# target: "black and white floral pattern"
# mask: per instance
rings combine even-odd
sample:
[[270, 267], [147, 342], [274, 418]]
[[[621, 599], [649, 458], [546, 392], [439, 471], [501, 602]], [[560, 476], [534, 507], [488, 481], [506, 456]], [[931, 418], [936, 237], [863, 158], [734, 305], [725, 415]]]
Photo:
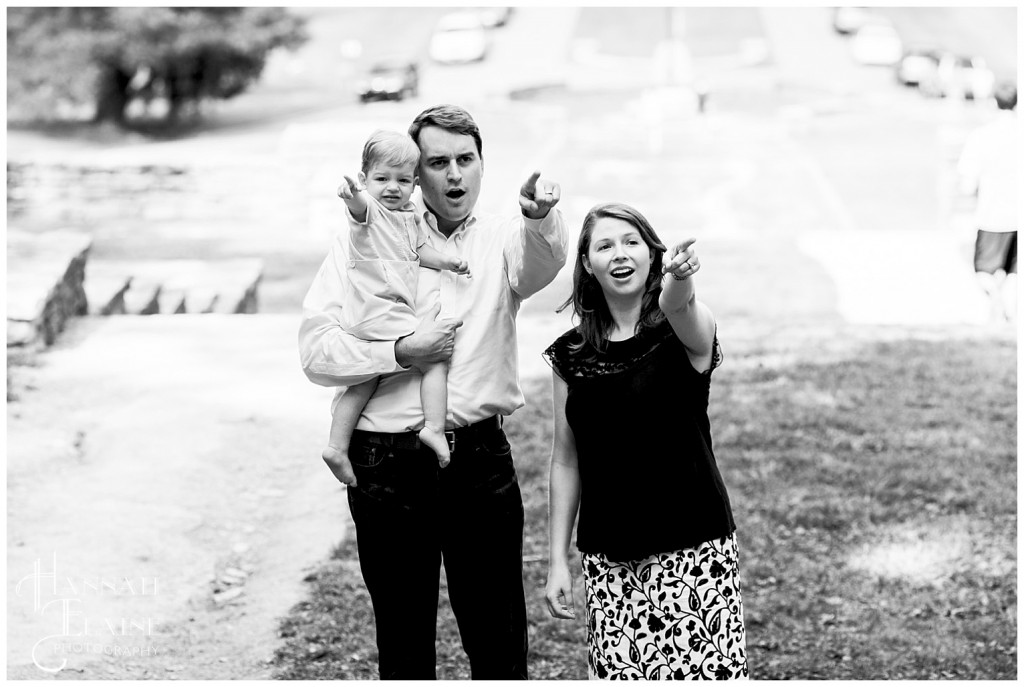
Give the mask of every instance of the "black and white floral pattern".
[[691, 548], [657, 555], [640, 560], [617, 562], [598, 554], [582, 554], [588, 618], [589, 672], [590, 679], [735, 679], [748, 677], [741, 593], [735, 534]]

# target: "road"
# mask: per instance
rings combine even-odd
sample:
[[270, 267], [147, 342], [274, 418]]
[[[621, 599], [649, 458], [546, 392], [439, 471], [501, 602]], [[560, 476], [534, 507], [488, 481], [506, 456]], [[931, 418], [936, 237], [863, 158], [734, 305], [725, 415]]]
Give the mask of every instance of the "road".
[[[252, 94], [215, 108], [210, 132], [222, 149], [243, 159], [256, 153], [300, 171], [284, 175], [283, 183], [301, 186], [306, 202], [286, 201], [294, 210], [289, 250], [321, 251], [337, 223], [336, 204], [328, 193], [342, 173], [350, 173], [366, 136], [377, 127], [403, 128], [425, 104], [454, 100], [476, 114], [486, 138], [487, 180], [481, 201], [487, 208], [515, 210], [514, 188], [536, 166], [567, 186], [565, 209], [575, 223], [594, 200], [608, 199], [609, 168], [614, 165], [636, 178], [636, 168], [660, 163], [650, 152], [671, 153], [671, 137], [685, 138], [690, 147], [666, 162], [679, 181], [697, 190], [684, 213], [735, 229], [756, 224], [758, 237], [765, 238], [766, 226], [794, 226], [786, 210], [809, 216], [824, 208], [812, 223], [819, 228], [924, 231], [949, 228], [950, 163], [967, 131], [985, 113], [956, 103], [927, 100], [895, 85], [888, 69], [861, 67], [850, 59], [848, 41], [833, 33], [827, 8], [678, 8], [671, 14], [673, 33], [684, 40], [674, 62], [665, 59], [666, 9], [522, 7], [506, 27], [495, 30], [492, 51], [482, 64], [443, 67], [424, 60], [421, 97], [401, 103], [354, 104], [351, 87], [358, 70], [378, 56], [400, 52], [422, 55], [441, 8], [320, 8], [310, 11], [312, 41], [294, 57], [272, 61], [265, 82]], [[911, 8], [893, 15], [903, 31], [976, 47], [978, 25], [992, 28], [986, 47], [996, 61], [1016, 52], [1002, 8], [989, 11]], [[277, 312], [295, 308], [304, 280], [284, 276], [289, 266], [270, 250], [271, 277], [266, 282], [267, 307]], [[184, 160], [208, 158], [208, 136], [150, 147]], [[709, 117], [698, 123], [687, 87], [700, 82], [709, 90]], [[699, 131], [729, 127], [715, 148]], [[261, 246], [281, 241], [280, 231], [268, 224]], [[640, 198], [650, 213], [661, 216], [660, 199]], [[768, 204], [744, 215], [744, 205], [787, 201], [781, 209]], [[705, 194], [709, 168], [721, 182]], [[309, 106], [304, 114], [285, 109], [298, 101]], [[21, 151], [19, 138], [9, 136], [9, 151]], [[749, 67], [750, 59], [767, 54], [767, 63]], [[525, 92], [523, 98], [508, 100], [511, 91]], [[683, 88], [665, 89], [673, 77]], [[580, 165], [561, 164], [579, 156]], [[759, 173], [775, 165], [778, 174]]]
[[[775, 312], [797, 318], [813, 318], [838, 308], [845, 319], [879, 323], [976, 321], [983, 310], [965, 264], [967, 233], [956, 233], [950, 211], [951, 163], [965, 134], [987, 114], [963, 103], [929, 100], [897, 84], [888, 68], [859, 66], [851, 57], [848, 39], [833, 32], [829, 8], [713, 9], [520, 8], [509, 25], [494, 32], [493, 48], [484, 63], [462, 66], [424, 65], [421, 97], [412, 102], [374, 104], [358, 109], [359, 120], [385, 121], [399, 128], [427, 102], [459, 102], [475, 113], [484, 131], [488, 164], [483, 203], [493, 209], [515, 209], [510, 191], [533, 166], [563, 183], [565, 212], [575, 227], [593, 202], [615, 198], [634, 203], [665, 223], [682, 215], [689, 231], [700, 234], [703, 250], [717, 251], [748, 238], [771, 241], [787, 258], [777, 262], [777, 270], [826, 271], [823, 286], [834, 298], [803, 296], [781, 311], [762, 290], [752, 304], [725, 297], [722, 313]], [[1003, 27], [982, 42], [973, 27], [1005, 24], [1005, 11], [911, 9], [891, 14], [902, 33], [984, 52], [995, 65], [1014, 52], [1012, 37]], [[558, 284], [523, 309], [550, 318], [555, 293], [567, 294], [568, 284]], [[709, 117], [693, 117], [693, 96], [687, 89], [697, 84], [709, 89]], [[674, 34], [682, 39], [682, 54], [667, 62], [665, 40]], [[849, 248], [864, 252], [868, 273], [849, 268]], [[504, 94], [522, 90], [530, 82], [538, 88], [535, 96], [509, 101]], [[925, 267], [900, 257], [901, 248], [920, 251], [914, 260], [928, 263]], [[865, 291], [860, 280], [867, 274], [876, 288]], [[768, 60], [754, 67], [751, 60], [766, 54]], [[411, 45], [425, 45], [423, 38], [406, 41]], [[551, 86], [567, 83], [568, 93]], [[553, 317], [551, 328], [566, 321]]]
[[930, 7], [926, 8], [898, 7], [877, 8], [877, 12], [893, 21], [905, 43], [940, 46], [944, 49], [967, 55], [981, 56], [1000, 79], [1015, 80], [1017, 72], [1017, 32], [1019, 7], [962, 7]]

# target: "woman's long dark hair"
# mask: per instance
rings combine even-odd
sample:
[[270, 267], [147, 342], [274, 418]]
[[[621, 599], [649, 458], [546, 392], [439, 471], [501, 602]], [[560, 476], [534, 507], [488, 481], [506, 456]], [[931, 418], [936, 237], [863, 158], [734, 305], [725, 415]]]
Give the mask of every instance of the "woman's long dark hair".
[[585, 217], [578, 242], [576, 261], [574, 269], [572, 294], [555, 312], [560, 312], [571, 305], [584, 341], [599, 351], [603, 351], [608, 336], [614, 324], [604, 295], [597, 278], [585, 270], [584, 259], [588, 252], [594, 227], [598, 220], [605, 218], [619, 219], [635, 227], [651, 252], [652, 261], [644, 292], [636, 334], [654, 326], [665, 318], [658, 304], [661, 292], [662, 260], [666, 247], [661, 242], [648, 220], [638, 211], [627, 205], [619, 203], [607, 203], [594, 206]]

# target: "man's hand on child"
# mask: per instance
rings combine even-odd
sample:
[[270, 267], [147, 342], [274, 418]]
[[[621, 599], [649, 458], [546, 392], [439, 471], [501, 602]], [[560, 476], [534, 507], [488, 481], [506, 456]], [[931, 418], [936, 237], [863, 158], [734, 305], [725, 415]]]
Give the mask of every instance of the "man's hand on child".
[[433, 363], [444, 362], [450, 359], [454, 348], [455, 331], [463, 325], [463, 320], [455, 318], [438, 318], [441, 308], [441, 303], [436, 303], [421, 320], [412, 334], [399, 338], [395, 344], [395, 359], [401, 367], [415, 367], [421, 370]]

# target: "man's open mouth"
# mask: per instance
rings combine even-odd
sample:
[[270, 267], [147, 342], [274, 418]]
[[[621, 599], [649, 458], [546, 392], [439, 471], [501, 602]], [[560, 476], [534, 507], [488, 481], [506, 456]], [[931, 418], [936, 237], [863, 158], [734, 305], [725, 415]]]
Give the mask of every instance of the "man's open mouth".
[[462, 198], [466, 194], [465, 190], [459, 189], [452, 189], [445, 193], [446, 197], [455, 200]]

